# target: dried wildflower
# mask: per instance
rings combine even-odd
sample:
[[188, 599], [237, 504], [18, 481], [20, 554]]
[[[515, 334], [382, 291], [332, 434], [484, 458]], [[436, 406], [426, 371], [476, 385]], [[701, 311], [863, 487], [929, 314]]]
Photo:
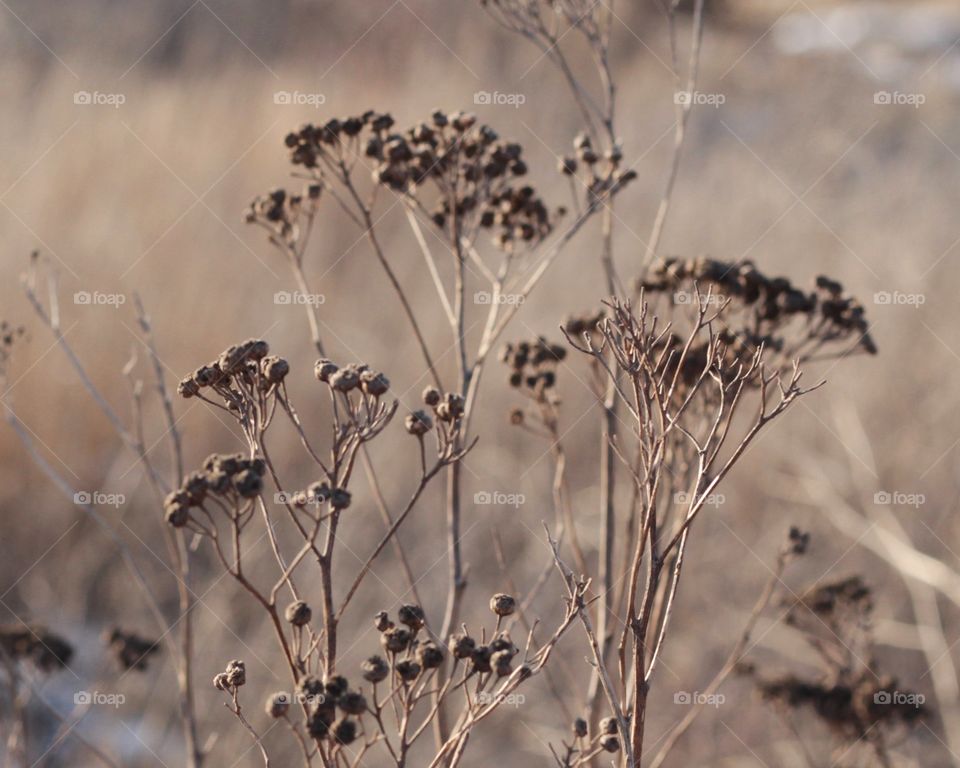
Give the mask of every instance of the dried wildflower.
[[433, 386], [427, 386], [422, 393], [422, 400], [427, 406], [434, 407], [439, 404], [442, 396], [441, 392]]
[[358, 372], [350, 367], [346, 367], [338, 370], [329, 377], [329, 385], [333, 390], [345, 393], [357, 388], [360, 382], [360, 377]]
[[125, 631], [118, 627], [114, 627], [105, 637], [105, 641], [122, 669], [143, 671], [147, 669], [149, 657], [160, 651], [160, 642], [147, 639], [133, 632]]
[[362, 390], [367, 394], [375, 397], [379, 397], [387, 393], [390, 387], [390, 383], [384, 374], [371, 371], [364, 371], [360, 376], [360, 382]]
[[609, 736], [600, 743], [605, 752], [613, 753], [619, 752], [620, 747], [620, 742], [616, 736]]
[[424, 625], [425, 621], [425, 615], [423, 609], [419, 606], [410, 604], [406, 604], [401, 606], [398, 612], [398, 618], [400, 622], [414, 631], [421, 629]]
[[440, 667], [444, 660], [444, 653], [442, 649], [434, 643], [428, 642], [420, 645], [417, 649], [417, 658], [419, 662], [424, 669], [434, 669]]
[[502, 593], [498, 593], [493, 596], [490, 601], [490, 608], [497, 616], [502, 617], [508, 616], [514, 613], [517, 606], [516, 599], [510, 595]]
[[367, 703], [365, 698], [361, 693], [354, 691], [346, 691], [338, 699], [337, 704], [344, 713], [351, 715], [361, 715], [367, 710]]
[[396, 663], [395, 670], [398, 676], [402, 681], [407, 683], [412, 682], [420, 675], [421, 670], [421, 666], [418, 662], [411, 660], [401, 660]]
[[382, 633], [381, 638], [381, 642], [385, 650], [391, 653], [401, 653], [407, 649], [412, 639], [410, 632], [406, 629], [401, 627], [391, 627]]
[[491, 671], [491, 661], [492, 651], [488, 645], [477, 645], [474, 649], [470, 657], [474, 668], [477, 672], [483, 673], [487, 673]]
[[385, 632], [394, 626], [394, 624], [390, 619], [388, 613], [385, 611], [379, 611], [374, 618], [374, 623], [377, 630], [381, 632]]
[[284, 692], [277, 692], [270, 695], [267, 699], [265, 705], [265, 711], [271, 718], [280, 718], [286, 715], [290, 706], [290, 695]]
[[411, 413], [406, 416], [404, 424], [406, 430], [410, 435], [421, 436], [429, 432], [433, 425], [431, 417], [425, 411], [419, 410]]
[[264, 378], [271, 384], [278, 384], [282, 382], [288, 374], [290, 369], [289, 364], [285, 359], [272, 355], [265, 358], [261, 361], [261, 371]]
[[555, 387], [557, 366], [566, 358], [567, 349], [559, 344], [549, 343], [543, 336], [531, 341], [523, 341], [516, 343], [509, 343], [501, 350], [500, 360], [508, 366], [509, 374], [508, 381], [511, 387], [520, 388], [537, 402], [555, 402], [556, 399], [551, 390]]
[[251, 469], [244, 469], [239, 472], [234, 479], [234, 486], [237, 492], [242, 498], [249, 499], [254, 498], [259, 495], [263, 488], [263, 483], [261, 474]]
[[321, 382], [328, 383], [331, 377], [339, 370], [338, 366], [331, 361], [326, 359], [321, 359], [316, 362], [314, 370], [316, 378]]
[[213, 684], [218, 690], [227, 691], [230, 686], [228, 675], [224, 672], [221, 672], [213, 677]]
[[288, 605], [285, 611], [285, 620], [294, 626], [299, 627], [305, 626], [311, 621], [312, 615], [312, 611], [309, 605], [302, 600], [296, 600]]
[[372, 683], [377, 683], [383, 681], [389, 674], [389, 666], [383, 658], [377, 655], [374, 655], [365, 660], [361, 666], [362, 673], [365, 680]]
[[335, 510], [343, 510], [349, 508], [352, 498], [350, 493], [346, 489], [338, 488], [334, 488], [330, 490], [329, 500], [331, 507]]
[[617, 718], [611, 716], [602, 719], [599, 724], [600, 732], [604, 734], [613, 735], [617, 733], [618, 729], [618, 723]]
[[348, 745], [355, 741], [358, 735], [356, 722], [348, 719], [342, 719], [334, 724], [332, 729], [333, 737], [339, 744]]
[[12, 659], [30, 662], [41, 671], [47, 673], [62, 667], [66, 667], [73, 655], [74, 649], [66, 640], [40, 626], [0, 626], [0, 647]]
[[324, 694], [326, 700], [332, 702], [337, 702], [341, 696], [345, 694], [349, 689], [349, 682], [343, 675], [331, 675], [325, 679], [323, 686]]
[[578, 717], [574, 720], [572, 728], [574, 735], [579, 738], [585, 738], [588, 734], [588, 723], [584, 718]]
[[510, 651], [501, 650], [493, 653], [490, 658], [490, 664], [492, 668], [496, 673], [498, 677], [508, 676], [512, 671], [512, 665], [513, 655]]
[[455, 393], [447, 393], [443, 398], [442, 402], [437, 406], [436, 412], [438, 419], [444, 422], [452, 423], [459, 419], [464, 414], [464, 402], [463, 397]]
[[246, 683], [245, 666], [243, 660], [231, 660], [227, 665], [225, 672], [228, 685], [235, 688], [242, 686]]
[[450, 653], [457, 659], [467, 659], [471, 658], [476, 648], [476, 641], [468, 635], [464, 634], [458, 634], [451, 637], [449, 643]]

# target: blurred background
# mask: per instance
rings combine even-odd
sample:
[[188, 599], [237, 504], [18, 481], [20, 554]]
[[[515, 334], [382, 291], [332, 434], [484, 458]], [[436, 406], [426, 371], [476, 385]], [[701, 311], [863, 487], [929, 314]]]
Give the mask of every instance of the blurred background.
[[[439, 108], [470, 110], [524, 147], [533, 180], [551, 205], [569, 202], [554, 166], [582, 127], [556, 72], [536, 49], [497, 27], [476, 3], [441, 0], [316, 1], [188, 0], [7, 0], [0, 4], [0, 145], [1, 317], [28, 330], [9, 368], [3, 401], [15, 409], [46, 459], [77, 489], [125, 495], [125, 504], [102, 510], [162, 589], [169, 615], [176, 614], [174, 583], [162, 560], [161, 521], [134, 457], [122, 447], [23, 296], [18, 279], [37, 248], [59, 272], [63, 333], [118, 414], [130, 416], [130, 396], [121, 369], [138, 352], [137, 376], [149, 378], [131, 302], [137, 292], [151, 316], [169, 384], [241, 339], [261, 335], [292, 362], [291, 392], [308, 427], [321, 424], [308, 329], [300, 307], [276, 305], [274, 293], [293, 289], [285, 263], [242, 215], [253, 196], [290, 179], [282, 137], [298, 124], [375, 109], [391, 112], [403, 127]], [[654, 742], [682, 716], [672, 694], [703, 689], [732, 647], [791, 523], [812, 531], [813, 549], [784, 579], [793, 590], [820, 579], [862, 574], [875, 589], [878, 658], [903, 684], [935, 701], [934, 678], [955, 678], [958, 599], [901, 574], [881, 555], [892, 514], [926, 571], [957, 574], [960, 530], [955, 514], [960, 433], [954, 388], [960, 369], [956, 193], [960, 167], [960, 6], [930, 1], [727, 0], [709, 4], [698, 91], [718, 97], [694, 110], [662, 253], [746, 260], [803, 284], [826, 272], [863, 300], [881, 353], [808, 372], [829, 381], [760, 439], [701, 525], [684, 582], [649, 726]], [[70, 713], [76, 690], [122, 691], [127, 702], [115, 712], [91, 707], [77, 731], [123, 755], [123, 765], [177, 765], [182, 761], [172, 666], [162, 653], [147, 672], [116, 679], [99, 637], [111, 625], [157, 634], [110, 541], [46, 482], [6, 424], [0, 430], [0, 621], [44, 625], [77, 645], [71, 668], [38, 683], [57, 710]], [[496, 366], [486, 383], [474, 429], [482, 439], [468, 462], [471, 490], [523, 494], [520, 507], [471, 507], [464, 547], [472, 571], [466, 611], [483, 613], [490, 592], [505, 588], [489, 532], [499, 529], [521, 593], [546, 562], [540, 521], [551, 517], [549, 447], [507, 423], [515, 398]], [[617, 3], [614, 68], [619, 78], [619, 125], [626, 161], [640, 176], [617, 200], [616, 264], [624, 277], [637, 273], [669, 167], [676, 115], [667, 26], [657, 2]], [[328, 206], [314, 236], [305, 269], [326, 300], [320, 312], [332, 357], [381, 367], [411, 406], [426, 382], [417, 350], [403, 340], [401, 312], [367, 244], [349, 221]], [[216, 737], [217, 765], [258, 765], [260, 760], [208, 681], [230, 658], [245, 658], [255, 696], [282, 688], [286, 681], [266, 622], [199, 554], [198, 701], [204, 739]], [[741, 680], [732, 680], [723, 706], [707, 711], [667, 764], [803, 766], [791, 735]], [[556, 336], [566, 315], [595, 307], [604, 296], [594, 228], [588, 227], [564, 254], [518, 316], [506, 337]], [[517, 716], [505, 710], [472, 741], [465, 764], [526, 765], [569, 728], [553, 699], [533, 687]], [[598, 528], [598, 409], [573, 360], [560, 376], [572, 489], [584, 538]], [[419, 253], [399, 210], [382, 218], [382, 238], [435, 348], [446, 349], [450, 339]], [[445, 576], [441, 484], [432, 488], [405, 532], [423, 587], [441, 611]], [[205, 408], [178, 401], [188, 467], [215, 451], [239, 450], [236, 436]], [[959, 765], [936, 715], [896, 748], [902, 765]], [[761, 623], [751, 656], [788, 669], [813, 657], [772, 615]], [[374, 450], [389, 501], [399, 506], [412, 481], [401, 434]], [[373, 579], [362, 594], [351, 658], [376, 651], [365, 616], [391, 604]], [[380, 522], [368, 500], [345, 536], [361, 552], [380, 537]], [[294, 486], [315, 479], [292, 437], [277, 448]], [[42, 765], [82, 765], [89, 758], [68, 737], [51, 748]], [[536, 608], [549, 627], [562, 612], [558, 580], [543, 589]], [[477, 92], [523, 93], [519, 106], [474, 104]], [[586, 681], [581, 636], [571, 633], [561, 648]], [[121, 306], [74, 304], [75, 292], [127, 296]], [[375, 570], [384, 583], [399, 583], [390, 550]], [[162, 435], [160, 412], [148, 409], [148, 446]], [[278, 92], [314, 95], [308, 104], [277, 104]], [[927, 619], [918, 621], [916, 588], [927, 596]], [[571, 60], [588, 68], [587, 56], [570, 41]], [[258, 700], [249, 706], [257, 725], [266, 721]], [[680, 17], [681, 46], [686, 46], [689, 16]]]

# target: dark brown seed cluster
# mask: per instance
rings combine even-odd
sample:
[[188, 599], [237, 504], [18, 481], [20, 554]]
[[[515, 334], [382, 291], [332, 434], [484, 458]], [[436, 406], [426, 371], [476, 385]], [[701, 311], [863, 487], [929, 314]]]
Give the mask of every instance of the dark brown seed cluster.
[[543, 336], [531, 341], [524, 341], [506, 344], [501, 350], [500, 359], [510, 369], [509, 382], [511, 387], [522, 389], [538, 400], [547, 399], [556, 384], [557, 366], [565, 359], [567, 350], [564, 346], [548, 342]]
[[[500, 678], [508, 676], [514, 672], [514, 661], [519, 652], [517, 646], [511, 641], [509, 633], [505, 631], [496, 632], [490, 642], [479, 641], [465, 631], [451, 636], [448, 641], [448, 649], [456, 662], [463, 661], [468, 664], [469, 674], [493, 674]], [[516, 598], [499, 592], [490, 598], [490, 609], [498, 618], [498, 628], [499, 621], [515, 612], [517, 607]], [[528, 668], [524, 667], [520, 670], [529, 674]]]
[[231, 345], [214, 360], [198, 369], [180, 381], [177, 392], [184, 398], [204, 395], [206, 390], [211, 390], [222, 398], [227, 406], [236, 411], [242, 401], [242, 391], [270, 391], [282, 383], [289, 371], [289, 364], [282, 358], [269, 354], [269, 346], [265, 340], [250, 339], [237, 345]]
[[829, 680], [810, 681], [791, 675], [758, 682], [757, 686], [764, 699], [792, 710], [809, 708], [834, 732], [851, 741], [877, 736], [892, 726], [909, 725], [923, 719], [928, 713], [921, 696], [899, 689], [894, 679], [878, 680], [872, 672], [865, 671], [854, 680], [839, 682]]
[[[447, 424], [454, 424], [460, 420], [464, 414], [464, 400], [461, 395], [454, 393], [442, 393], [434, 387], [430, 386], [422, 392], [422, 399], [425, 405], [431, 407], [437, 420]], [[427, 415], [422, 411], [417, 411], [416, 414]]]
[[29, 662], [42, 672], [47, 673], [67, 666], [74, 652], [72, 645], [61, 637], [40, 626], [28, 626], [21, 624], [17, 626], [0, 626], [0, 645], [7, 657], [17, 661]]
[[159, 641], [147, 639], [134, 632], [115, 627], [108, 632], [104, 638], [109, 649], [123, 670], [129, 670], [146, 671], [150, 656], [158, 652], [161, 646]]
[[423, 187], [431, 185], [439, 195], [430, 212], [431, 221], [440, 229], [454, 231], [453, 222], [458, 237], [479, 227], [491, 230], [498, 245], [508, 248], [521, 243], [535, 244], [552, 230], [550, 212], [533, 188], [516, 182], [528, 169], [519, 144], [502, 140], [492, 128], [478, 123], [474, 115], [465, 113], [447, 114], [438, 110], [429, 119], [401, 132], [396, 131], [393, 118], [388, 114], [369, 111], [360, 116], [331, 120], [322, 126], [306, 125], [286, 137], [293, 164], [312, 169], [339, 163], [345, 148], [363, 155], [374, 164], [373, 177], [375, 182], [399, 193], [416, 197]]
[[189, 521], [192, 508], [201, 507], [208, 494], [214, 495], [234, 505], [242, 500], [248, 500], [257, 497], [263, 491], [263, 477], [266, 471], [266, 464], [262, 458], [248, 458], [241, 454], [213, 454], [206, 459], [202, 470], [192, 472], [185, 477], [179, 489], [170, 493], [164, 501], [165, 520], [174, 527], [184, 527]]
[[842, 284], [823, 276], [817, 277], [813, 291], [804, 291], [782, 277], [770, 278], [758, 271], [752, 262], [732, 263], [702, 257], [688, 260], [671, 258], [654, 265], [651, 278], [642, 282], [641, 286], [646, 293], [672, 293], [676, 297], [680, 291], [690, 304], [696, 304], [695, 290], [705, 293], [709, 287], [713, 294], [733, 300], [735, 309], [749, 309], [751, 317], [742, 335], [754, 342], [762, 341], [775, 350], [783, 346], [782, 328], [795, 318], [804, 321], [813, 338], [823, 343], [854, 339], [858, 348], [871, 354], [877, 351], [869, 332], [864, 307], [854, 298], [844, 293]]
[[251, 203], [245, 215], [247, 223], [259, 224], [267, 229], [273, 239], [282, 244], [292, 245], [299, 240], [304, 217], [311, 217], [315, 214], [322, 190], [322, 185], [315, 182], [305, 186], [300, 194], [292, 194], [281, 188], [274, 189], [256, 197]]
[[347, 678], [341, 675], [333, 675], [322, 681], [309, 675], [299, 680], [297, 692], [298, 698], [307, 710], [307, 729], [311, 737], [318, 741], [326, 740], [333, 744], [348, 745], [357, 739], [361, 732], [358, 718], [368, 711], [367, 701], [361, 692], [352, 688]]
[[563, 329], [567, 335], [579, 342], [586, 336], [594, 337], [598, 332], [601, 324], [606, 316], [605, 310], [601, 309], [594, 312], [589, 312], [571, 316], [565, 319], [562, 325]]
[[600, 154], [594, 147], [590, 136], [581, 132], [573, 141], [574, 153], [559, 160], [557, 169], [565, 176], [581, 178], [591, 198], [598, 199], [608, 194], [613, 194], [638, 177], [634, 169], [620, 169], [623, 158], [621, 149], [616, 146]]
[[801, 556], [807, 553], [810, 542], [810, 533], [802, 530], [795, 526], [791, 526], [788, 533], [788, 537], [786, 547], [786, 551], [790, 554], [796, 556]]
[[872, 612], [873, 608], [872, 590], [859, 575], [844, 578], [816, 585], [805, 592], [794, 602], [786, 617], [787, 623], [798, 623], [805, 611], [811, 612], [822, 620], [828, 620], [845, 612], [866, 615]]
[[385, 610], [378, 612], [374, 618], [374, 625], [380, 633], [381, 645], [390, 663], [377, 655], [369, 657], [362, 665], [363, 679], [376, 684], [390, 677], [391, 670], [399, 683], [409, 684], [441, 666], [445, 658], [445, 653], [427, 634], [421, 635], [427, 625], [424, 610], [418, 605], [408, 604], [401, 606], [397, 613], [397, 622], [393, 621]]

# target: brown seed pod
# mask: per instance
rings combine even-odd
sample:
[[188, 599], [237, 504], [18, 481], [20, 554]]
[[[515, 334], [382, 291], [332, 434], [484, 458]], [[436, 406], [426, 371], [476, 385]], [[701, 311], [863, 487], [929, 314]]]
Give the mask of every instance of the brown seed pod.
[[265, 705], [265, 711], [271, 718], [279, 718], [286, 715], [290, 706], [290, 695], [284, 692], [277, 692], [270, 695], [267, 699]]
[[407, 629], [400, 627], [391, 627], [382, 633], [381, 638], [381, 642], [385, 650], [391, 653], [400, 653], [404, 651], [408, 648], [412, 638], [410, 633]]
[[345, 691], [338, 699], [337, 704], [344, 713], [351, 715], [361, 715], [367, 710], [367, 703], [365, 698], [361, 693], [354, 691]]
[[302, 600], [297, 600], [288, 605], [285, 611], [285, 617], [288, 622], [294, 626], [299, 627], [307, 625], [310, 621], [312, 617], [312, 611], [309, 605]]
[[442, 649], [434, 643], [428, 642], [420, 645], [417, 650], [417, 657], [419, 662], [424, 669], [434, 669], [440, 667], [444, 660], [444, 653]]
[[473, 653], [476, 648], [476, 641], [468, 635], [464, 634], [456, 634], [451, 637], [449, 643], [449, 648], [452, 655], [457, 659], [466, 659], [471, 658]]
[[415, 436], [421, 436], [429, 432], [433, 425], [431, 417], [424, 411], [418, 410], [406, 416], [404, 423], [405, 428], [408, 433]]
[[372, 683], [377, 683], [383, 681], [389, 674], [389, 666], [383, 658], [378, 655], [374, 655], [365, 660], [361, 665], [362, 675], [365, 680]]
[[417, 679], [421, 672], [421, 667], [419, 663], [411, 660], [401, 660], [395, 664], [395, 670], [398, 676], [402, 681], [407, 683], [412, 682]]
[[515, 612], [517, 605], [515, 598], [510, 595], [503, 593], [498, 593], [493, 596], [490, 601], [490, 609], [498, 616], [503, 617], [511, 615]]
[[315, 377], [320, 381], [325, 383], [329, 382], [331, 376], [339, 370], [338, 366], [328, 359], [321, 359], [316, 362], [314, 369]]
[[401, 606], [398, 612], [398, 618], [400, 622], [415, 631], [420, 629], [424, 626], [425, 620], [425, 615], [423, 609], [419, 606], [411, 604], [406, 604]]

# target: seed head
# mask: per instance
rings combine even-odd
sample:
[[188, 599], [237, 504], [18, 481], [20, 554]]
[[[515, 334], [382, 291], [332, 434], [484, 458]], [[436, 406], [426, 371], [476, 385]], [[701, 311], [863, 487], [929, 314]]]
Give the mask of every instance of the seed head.
[[490, 659], [490, 665], [499, 677], [508, 676], [512, 670], [512, 662], [513, 654], [504, 650], [493, 653]]
[[339, 370], [338, 366], [328, 359], [321, 359], [316, 362], [314, 370], [315, 376], [318, 380], [326, 383], [329, 382], [331, 376]]
[[348, 745], [352, 743], [357, 737], [357, 727], [354, 721], [344, 718], [335, 723], [333, 727], [333, 737], [339, 744]]
[[361, 693], [354, 691], [347, 691], [339, 697], [337, 704], [344, 713], [351, 715], [361, 715], [367, 710], [367, 703], [365, 698]]
[[407, 629], [400, 627], [391, 627], [382, 633], [381, 638], [381, 642], [385, 650], [391, 653], [401, 653], [407, 649], [411, 641], [411, 634]]
[[360, 377], [361, 388], [367, 394], [375, 397], [379, 397], [387, 393], [390, 387], [390, 382], [384, 374], [370, 371], [364, 371]]
[[620, 747], [619, 739], [615, 736], [609, 736], [602, 741], [602, 746], [605, 751], [611, 753], [615, 753], [619, 751]]
[[410, 435], [421, 436], [429, 432], [433, 425], [431, 417], [424, 411], [418, 410], [406, 416], [404, 424], [406, 430]]
[[424, 626], [425, 620], [424, 610], [419, 606], [410, 604], [406, 604], [401, 606], [398, 612], [398, 620], [415, 632]]
[[271, 355], [264, 358], [260, 364], [262, 374], [267, 381], [272, 384], [280, 384], [289, 373], [289, 363], [284, 359], [280, 357]]
[[230, 687], [240, 687], [246, 683], [245, 668], [245, 663], [241, 660], [231, 660], [228, 664], [225, 671], [227, 682]]
[[262, 477], [253, 469], [243, 469], [238, 473], [234, 479], [234, 485], [238, 493], [242, 498], [251, 499], [259, 495], [263, 487]]
[[310, 621], [312, 617], [312, 611], [309, 605], [302, 600], [296, 600], [288, 605], [285, 611], [285, 617], [288, 622], [294, 626], [299, 627], [307, 625]]
[[375, 616], [374, 621], [376, 629], [381, 632], [384, 632], [393, 627], [394, 623], [390, 619], [388, 613], [385, 611], [379, 611]]
[[389, 667], [385, 660], [377, 654], [370, 657], [361, 664], [362, 675], [365, 680], [372, 683], [377, 683], [383, 681], [389, 674]]
[[449, 647], [451, 654], [457, 659], [466, 659], [471, 658], [473, 653], [476, 648], [476, 643], [474, 639], [468, 635], [462, 633], [454, 635], [450, 638]]
[[427, 642], [420, 645], [417, 650], [417, 657], [419, 662], [424, 669], [432, 669], [440, 667], [444, 660], [444, 653], [442, 649], [434, 643]]
[[493, 596], [490, 601], [490, 609], [497, 615], [501, 617], [509, 616], [515, 612], [516, 608], [516, 599], [510, 595], [502, 593], [498, 593]]
[[423, 402], [430, 407], [434, 407], [441, 401], [441, 393], [435, 387], [429, 386], [424, 389], [422, 396]]
[[354, 389], [359, 385], [360, 379], [359, 374], [350, 367], [338, 370], [329, 377], [329, 384], [331, 388], [337, 391], [346, 393]]
[[284, 692], [277, 692], [270, 695], [267, 699], [265, 705], [265, 710], [268, 715], [273, 718], [279, 718], [285, 716], [289, 709], [290, 705], [290, 695]]
[[576, 737], [581, 738], [585, 738], [588, 733], [588, 723], [584, 718], [579, 717], [574, 720], [572, 730]]
[[413, 682], [420, 675], [421, 667], [419, 663], [411, 660], [403, 660], [396, 663], [395, 668], [397, 674], [403, 682]]
[[600, 731], [605, 734], [614, 735], [618, 733], [618, 723], [617, 718], [611, 716], [602, 719], [599, 724]]

